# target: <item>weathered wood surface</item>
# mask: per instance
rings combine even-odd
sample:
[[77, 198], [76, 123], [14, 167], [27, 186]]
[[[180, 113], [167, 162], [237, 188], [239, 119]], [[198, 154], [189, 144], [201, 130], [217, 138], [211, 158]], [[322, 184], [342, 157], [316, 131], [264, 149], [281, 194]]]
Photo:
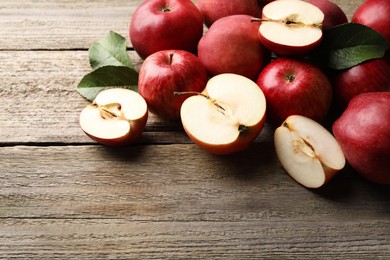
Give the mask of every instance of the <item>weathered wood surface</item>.
[[[140, 0], [101, 0], [97, 1], [91, 0], [83, 0], [79, 1], [69, 0], [42, 0], [38, 1], [26, 0], [10, 1], [4, 0], [0, 0], [0, 50], [29, 50], [33, 49], [40, 50], [72, 49], [71, 50], [88, 48], [92, 42], [103, 36], [110, 30], [115, 31], [128, 38], [128, 27], [132, 14], [136, 8], [142, 1]], [[353, 12], [360, 3], [364, 2], [364, 0], [335, 0], [334, 2], [339, 4], [350, 18]]]
[[2, 161], [2, 183], [0, 191], [0, 251], [7, 256], [26, 257], [65, 256], [82, 257], [86, 256], [99, 258], [125, 256], [137, 258], [172, 258], [228, 257], [236, 259], [259, 257], [332, 257], [349, 258], [385, 256], [390, 254], [389, 245], [390, 219], [389, 191], [382, 187], [370, 184], [348, 172], [339, 175], [332, 184], [316, 191], [304, 189], [294, 182], [282, 171], [273, 154], [272, 142], [264, 141], [256, 144], [247, 151], [234, 156], [220, 157], [207, 154], [190, 144], [157, 145], [111, 149], [99, 146], [70, 146], [44, 147], [26, 146], [4, 147], [0, 150]]
[[[87, 50], [90, 44], [112, 30], [126, 36], [131, 13], [141, 1], [116, 0], [110, 1], [76, 0], [0, 1], [0, 259], [168, 259], [222, 259], [253, 259], [257, 258], [288, 259], [322, 258], [327, 259], [387, 259], [390, 255], [390, 193], [389, 188], [366, 182], [348, 167], [327, 185], [317, 190], [306, 189], [297, 184], [283, 171], [274, 154], [271, 128], [267, 126], [253, 146], [239, 154], [228, 156], [210, 155], [193, 145], [177, 122], [166, 122], [151, 115], [146, 131], [138, 144], [118, 149], [100, 146], [85, 136], [78, 126], [78, 114], [87, 103], [76, 91], [77, 82], [90, 70], [87, 57]], [[349, 16], [362, 0], [338, 1]], [[142, 62], [129, 45], [129, 51], [137, 70]]]

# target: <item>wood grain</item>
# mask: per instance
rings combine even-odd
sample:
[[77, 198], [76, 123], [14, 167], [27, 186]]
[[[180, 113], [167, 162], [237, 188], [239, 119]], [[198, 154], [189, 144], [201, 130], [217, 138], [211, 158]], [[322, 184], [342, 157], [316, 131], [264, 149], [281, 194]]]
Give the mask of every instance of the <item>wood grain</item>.
[[[78, 123], [78, 118], [81, 111], [88, 103], [76, 90], [77, 85], [84, 75], [92, 71], [88, 62], [88, 53], [84, 51], [0, 51], [0, 104], [0, 130], [0, 143], [7, 144], [36, 143], [93, 143], [81, 130]], [[143, 137], [139, 142], [144, 143], [156, 142], [161, 143], [188, 142], [188, 138], [184, 134], [180, 122], [168, 122], [150, 114], [146, 131]], [[128, 52], [133, 61], [134, 67], [138, 71], [141, 61], [134, 51]], [[25, 131], [27, 126], [30, 131]]]
[[288, 257], [341, 257], [347, 258], [384, 256], [390, 253], [389, 237], [390, 223], [389, 190], [379, 186], [369, 184], [351, 172], [344, 171], [328, 186], [314, 191], [303, 188], [293, 181], [282, 170], [273, 154], [272, 143], [264, 141], [256, 144], [246, 151], [234, 156], [223, 157], [210, 155], [201, 151], [193, 145], [160, 145], [131, 147], [115, 150], [99, 146], [34, 147], [30, 146], [4, 147], [0, 149], [2, 185], [0, 192], [0, 250], [3, 256], [26, 257], [70, 256], [75, 257], [117, 257], [124, 256], [158, 258], [165, 256], [181, 258], [220, 257], [250, 259], [257, 256]]
[[74, 1], [65, 0], [59, 1], [54, 0], [48, 1], [23, 1], [0, 1], [0, 39], [0, 49], [7, 50], [31, 50], [74, 49], [86, 49], [97, 39], [101, 38], [110, 30], [115, 31], [128, 38], [128, 27], [130, 23], [131, 15], [142, 0], [118, 0], [108, 1], [104, 0], [94, 1], [90, 0]]
[[[350, 221], [325, 223], [318, 225], [313, 230], [313, 223], [307, 222], [297, 222], [296, 226], [286, 222], [264, 222], [260, 220], [249, 222], [215, 222], [211, 221], [191, 222], [153, 222], [131, 221], [123, 219], [50, 219], [46, 220], [34, 219], [8, 219], [0, 224], [0, 249], [3, 258], [28, 259], [205, 259], [352, 259], [386, 259], [390, 252], [388, 248], [388, 241], [382, 231], [389, 223], [375, 223], [364, 221], [359, 223]], [[381, 232], [381, 236], [373, 235]]]

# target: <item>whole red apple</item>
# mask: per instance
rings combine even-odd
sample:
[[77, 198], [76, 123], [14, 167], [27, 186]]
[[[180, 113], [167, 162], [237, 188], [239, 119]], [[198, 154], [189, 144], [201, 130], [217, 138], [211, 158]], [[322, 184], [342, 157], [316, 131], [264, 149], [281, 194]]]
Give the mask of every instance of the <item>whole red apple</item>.
[[333, 132], [341, 147], [347, 160], [356, 171], [369, 180], [382, 184], [390, 184], [390, 92], [373, 92], [359, 95], [352, 99], [343, 113], [333, 124]]
[[244, 15], [232, 15], [218, 20], [213, 24], [201, 39], [198, 46], [198, 57], [208, 72], [211, 77], [223, 73], [232, 73], [241, 75], [249, 78], [255, 80], [262, 69], [268, 60], [268, 56], [267, 52], [261, 43], [257, 35], [259, 24], [251, 21], [252, 16]]
[[301, 115], [312, 119], [318, 122], [323, 121], [326, 117], [332, 101], [332, 87], [326, 75], [317, 67], [307, 61], [290, 58], [277, 58], [265, 67], [258, 77], [257, 82], [258, 86], [262, 89], [267, 101], [267, 116], [270, 122], [276, 125], [280, 125], [289, 115]]
[[238, 0], [197, 0], [198, 7], [203, 15], [205, 25], [208, 27], [217, 20], [223, 17], [239, 14], [244, 14], [256, 17], [260, 17], [261, 13], [260, 7], [258, 1], [259, 0], [244, 0], [246, 1]]
[[310, 0], [306, 1], [318, 7], [324, 14], [324, 18], [322, 26], [323, 30], [327, 30], [335, 26], [349, 22], [348, 21], [348, 19], [345, 13], [341, 8], [340, 6], [330, 0]]
[[333, 87], [335, 100], [343, 109], [352, 98], [360, 94], [368, 92], [390, 91], [390, 55], [389, 53], [384, 57], [367, 61], [348, 69], [333, 73]]
[[203, 20], [202, 15], [197, 7], [192, 1], [186, 0], [148, 0], [143, 2], [132, 15], [129, 31], [131, 42], [134, 48], [141, 58], [145, 59], [146, 57], [155, 52], [168, 49], [178, 49], [185, 50], [196, 53], [197, 45], [203, 34]]
[[385, 39], [390, 43], [390, 0], [367, 0], [361, 4], [356, 10], [352, 17], [351, 21], [353, 22], [362, 24], [370, 27], [382, 34]]
[[171, 120], [180, 118], [180, 109], [182, 104], [189, 94], [175, 95], [175, 92], [201, 92], [205, 87], [208, 80], [207, 72], [196, 56], [189, 52], [181, 50], [164, 50], [155, 53], [147, 57], [140, 68], [138, 86], [140, 94], [146, 101], [151, 112], [163, 118]]

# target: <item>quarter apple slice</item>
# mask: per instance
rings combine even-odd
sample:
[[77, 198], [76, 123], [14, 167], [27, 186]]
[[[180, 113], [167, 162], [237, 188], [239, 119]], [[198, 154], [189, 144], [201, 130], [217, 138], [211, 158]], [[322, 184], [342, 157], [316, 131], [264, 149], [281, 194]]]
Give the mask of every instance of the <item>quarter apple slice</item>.
[[181, 120], [184, 128], [187, 134], [198, 146], [211, 153], [220, 154], [228, 154], [240, 151], [249, 146], [256, 138], [262, 130], [265, 120], [266, 103], [264, 94], [255, 82], [243, 76], [230, 73], [224, 73], [213, 77], [209, 80], [203, 92], [190, 97], [185, 100], [181, 108]]
[[344, 168], [346, 161], [340, 146], [332, 134], [320, 124], [313, 120], [303, 116], [297, 115], [291, 115], [276, 130], [274, 134], [274, 143], [277, 157], [286, 171], [295, 181], [308, 188], [319, 188], [329, 181], [337, 172]]
[[128, 89], [116, 88], [104, 90], [97, 95], [93, 103], [84, 108], [81, 113], [79, 119], [80, 126], [85, 133], [94, 140], [104, 145], [117, 146], [130, 144], [136, 140], [142, 133], [146, 125], [148, 114], [148, 110], [147, 105], [143, 97], [136, 92]]
[[317, 6], [301, 0], [277, 0], [268, 4], [263, 8], [262, 15], [261, 24], [259, 28], [259, 37], [264, 46], [279, 55], [284, 55], [288, 56], [295, 55], [302, 55], [309, 52], [318, 46], [322, 38], [322, 23], [324, 19], [324, 14]]

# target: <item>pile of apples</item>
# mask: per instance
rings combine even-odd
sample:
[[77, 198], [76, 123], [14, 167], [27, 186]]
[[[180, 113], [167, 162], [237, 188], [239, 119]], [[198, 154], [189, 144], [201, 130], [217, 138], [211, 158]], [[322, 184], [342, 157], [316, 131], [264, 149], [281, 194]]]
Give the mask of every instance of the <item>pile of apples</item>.
[[[354, 169], [369, 180], [383, 184], [390, 184], [390, 55], [364, 62], [351, 68], [339, 71], [330, 71], [318, 65], [314, 59], [326, 30], [349, 21], [341, 8], [329, 0], [263, 0], [259, 5], [258, 0], [199, 0], [195, 3], [189, 0], [144, 0], [132, 15], [129, 32], [132, 45], [143, 61], [139, 74], [138, 92], [124, 89], [110, 89], [99, 92], [94, 103], [83, 110], [80, 116], [81, 128], [93, 139], [106, 145], [124, 145], [134, 142], [142, 133], [145, 127], [149, 111], [166, 120], [180, 120], [187, 135], [201, 148], [214, 154], [231, 154], [245, 149], [257, 138], [266, 122], [275, 128], [274, 141], [276, 154], [287, 173], [305, 187], [318, 188], [326, 183], [349, 162]], [[354, 13], [352, 21], [368, 26], [379, 32], [390, 42], [390, 0], [367, 0]], [[327, 124], [331, 111], [336, 111], [337, 119], [332, 122], [331, 132]]]

